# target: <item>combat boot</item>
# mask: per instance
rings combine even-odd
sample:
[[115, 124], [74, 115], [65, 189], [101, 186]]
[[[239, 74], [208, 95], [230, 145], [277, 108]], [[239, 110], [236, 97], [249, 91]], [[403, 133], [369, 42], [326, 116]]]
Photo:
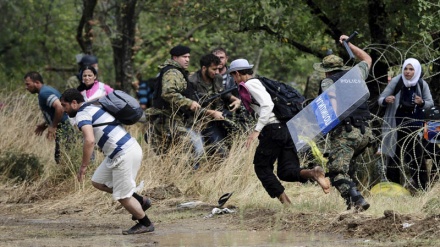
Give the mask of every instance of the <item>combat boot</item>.
[[348, 195], [343, 198], [345, 199], [347, 206], [347, 210], [351, 209], [352, 206], [354, 206], [355, 210], [358, 211], [363, 211], [367, 210], [370, 206], [370, 205], [363, 197], [357, 189], [358, 188], [354, 186], [349, 189]]

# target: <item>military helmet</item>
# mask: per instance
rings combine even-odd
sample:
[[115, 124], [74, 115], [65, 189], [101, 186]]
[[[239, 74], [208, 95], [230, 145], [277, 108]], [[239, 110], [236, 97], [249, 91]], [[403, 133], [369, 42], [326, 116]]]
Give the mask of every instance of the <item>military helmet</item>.
[[322, 63], [315, 63], [313, 66], [315, 70], [322, 72], [329, 72], [337, 70], [348, 70], [351, 68], [349, 67], [344, 65], [343, 60], [343, 59], [335, 55], [331, 54], [323, 58]]

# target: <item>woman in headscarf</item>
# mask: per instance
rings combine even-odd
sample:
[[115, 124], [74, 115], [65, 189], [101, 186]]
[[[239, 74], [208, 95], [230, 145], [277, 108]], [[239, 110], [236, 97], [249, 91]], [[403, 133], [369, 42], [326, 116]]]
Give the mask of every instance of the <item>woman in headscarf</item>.
[[423, 109], [428, 109], [434, 105], [428, 84], [421, 78], [422, 70], [420, 63], [417, 59], [409, 58], [404, 61], [402, 68], [402, 74], [398, 75], [392, 79], [381, 94], [378, 100], [379, 105], [386, 108], [382, 130], [382, 153], [387, 156], [387, 163], [386, 176], [389, 181], [404, 184], [400, 180], [400, 176], [401, 164], [408, 163], [411, 177], [417, 189], [426, 189], [427, 177], [425, 161], [422, 156], [422, 148], [418, 140], [417, 131], [422, 127]]

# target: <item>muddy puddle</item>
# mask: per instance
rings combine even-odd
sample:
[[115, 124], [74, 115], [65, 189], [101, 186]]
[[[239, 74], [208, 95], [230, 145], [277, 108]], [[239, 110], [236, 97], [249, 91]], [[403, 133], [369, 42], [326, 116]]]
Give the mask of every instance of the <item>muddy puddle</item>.
[[219, 246], [238, 247], [247, 246], [282, 247], [286, 246], [293, 247], [312, 246], [331, 247], [336, 246], [340, 247], [357, 246], [367, 246], [373, 244], [367, 240], [344, 240], [342, 237], [335, 235], [308, 233], [278, 232], [267, 232], [231, 231], [225, 232], [221, 232], [187, 233], [176, 233], [163, 235], [157, 233], [151, 237], [158, 246], [179, 247], [189, 246], [194, 247]]

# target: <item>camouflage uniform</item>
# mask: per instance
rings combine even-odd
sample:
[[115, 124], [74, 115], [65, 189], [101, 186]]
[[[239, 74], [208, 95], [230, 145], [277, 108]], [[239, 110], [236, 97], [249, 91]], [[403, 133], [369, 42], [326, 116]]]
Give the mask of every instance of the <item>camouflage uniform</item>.
[[[193, 100], [186, 97], [183, 94], [187, 87], [187, 83], [186, 76], [179, 69], [172, 68], [164, 73], [162, 79], [162, 92], [161, 96], [165, 101], [169, 103], [169, 107], [163, 109], [149, 108], [146, 110], [146, 114], [149, 119], [149, 121], [152, 125], [150, 130], [151, 136], [151, 140], [153, 147], [157, 152], [161, 153], [171, 146], [172, 141], [176, 141], [181, 137], [187, 135], [189, 130], [188, 126], [191, 126], [190, 118], [186, 118], [188, 117], [189, 108]], [[167, 59], [165, 63], [159, 66], [159, 70], [169, 65], [171, 65], [177, 68], [182, 68], [178, 63], [171, 59]]]
[[[355, 160], [365, 149], [372, 140], [374, 140], [371, 128], [365, 126], [365, 132], [363, 135], [360, 129], [353, 127], [351, 131], [347, 132], [345, 126], [339, 126], [330, 133], [329, 151], [330, 150], [328, 167], [330, 174], [336, 174], [332, 178], [332, 182], [344, 198], [349, 193], [350, 185], [353, 181], [350, 175], [349, 170], [354, 168]], [[344, 182], [338, 185], [338, 181]]]
[[307, 87], [304, 93], [305, 98], [308, 99], [312, 99], [317, 97], [318, 96], [317, 92], [319, 91], [312, 89], [316, 89], [320, 87], [321, 82], [325, 77], [324, 73], [318, 71], [314, 71], [307, 79]]
[[77, 88], [80, 84], [80, 82], [77, 75], [75, 75], [70, 77], [69, 77], [66, 84], [66, 89], [75, 88]]
[[[328, 164], [329, 174], [332, 184], [339, 191], [341, 195], [346, 201], [348, 208], [360, 198], [363, 198], [358, 191], [352, 179], [351, 175], [355, 168], [355, 159], [363, 152], [370, 142], [374, 140], [373, 134], [371, 129], [365, 121], [365, 119], [362, 119], [361, 126], [354, 126], [352, 120], [349, 120], [350, 122], [348, 126], [341, 123], [329, 133], [330, 137], [329, 152], [329, 160]], [[350, 68], [343, 65], [342, 59], [334, 55], [331, 55], [324, 58], [322, 64], [327, 64], [331, 67], [336, 67], [341, 68], [338, 70], [346, 70]], [[369, 69], [367, 63], [362, 61], [359, 65], [364, 81], [368, 76]], [[324, 91], [335, 82], [329, 77], [321, 81], [321, 90]], [[355, 111], [349, 117], [355, 116], [359, 113]], [[368, 106], [367, 110], [362, 113], [369, 115]], [[365, 209], [369, 207], [368, 205]]]

